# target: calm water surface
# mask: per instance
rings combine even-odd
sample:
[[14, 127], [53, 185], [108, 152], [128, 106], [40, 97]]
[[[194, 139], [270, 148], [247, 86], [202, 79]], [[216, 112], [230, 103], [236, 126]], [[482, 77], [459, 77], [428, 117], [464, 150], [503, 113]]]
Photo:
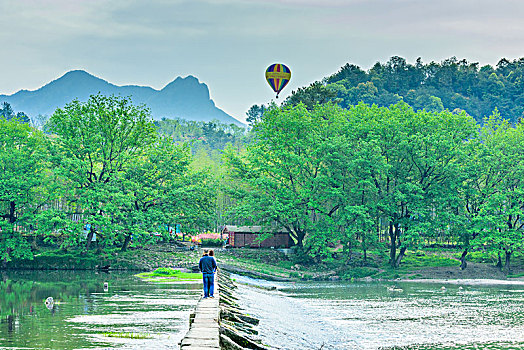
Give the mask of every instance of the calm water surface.
[[442, 290], [442, 284], [410, 283], [396, 283], [397, 291], [388, 291], [393, 284], [373, 282], [365, 283], [310, 282], [298, 283], [279, 283], [254, 280], [244, 277], [234, 276], [240, 282], [277, 287], [278, 291], [269, 291], [243, 285], [239, 285], [238, 292], [242, 305], [261, 321], [258, 329], [266, 344], [283, 349], [423, 349], [427, 350], [448, 349], [524, 349], [524, 286], [468, 286], [448, 285]]
[[[161, 284], [144, 282], [128, 273], [97, 274], [93, 272], [38, 272], [15, 271], [11, 272], [0, 272], [0, 349], [106, 349], [110, 348], [127, 349], [179, 349], [178, 343], [188, 330], [189, 313], [196, 303], [200, 292], [201, 285], [197, 283]], [[110, 332], [125, 332], [147, 334], [150, 339], [136, 339], [108, 337], [102, 334]], [[51, 296], [56, 301], [52, 307], [46, 307], [44, 300]], [[108, 282], [109, 288], [104, 292], [104, 282]]]
[[[257, 285], [276, 286], [279, 290], [271, 291], [240, 284], [238, 290], [241, 304], [248, 312], [261, 320], [258, 330], [267, 344], [279, 349], [411, 349], [416, 350], [459, 349], [524, 349], [524, 286], [462, 286], [446, 285], [446, 290], [441, 290], [442, 284], [408, 283], [396, 283], [397, 291], [387, 291], [393, 284], [379, 283], [339, 283], [333, 282], [275, 283], [234, 276], [240, 282]], [[0, 272], [0, 349], [178, 349], [178, 343], [188, 329], [188, 315], [198, 300], [201, 283], [151, 284], [124, 273], [98, 274], [91, 272], [21, 272]], [[148, 335], [148, 339], [113, 338], [103, 335], [109, 332], [127, 332]], [[46, 307], [44, 301], [50, 295], [56, 300], [52, 308]], [[108, 282], [109, 288], [104, 292], [104, 282]]]

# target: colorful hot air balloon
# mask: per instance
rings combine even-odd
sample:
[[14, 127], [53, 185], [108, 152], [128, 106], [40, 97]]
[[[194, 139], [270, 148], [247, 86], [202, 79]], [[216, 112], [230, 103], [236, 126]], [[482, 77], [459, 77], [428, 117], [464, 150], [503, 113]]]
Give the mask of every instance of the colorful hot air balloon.
[[283, 64], [271, 64], [267, 69], [265, 75], [267, 81], [273, 90], [277, 93], [276, 98], [278, 98], [278, 95], [283, 88], [287, 85], [291, 77], [291, 72], [289, 68]]

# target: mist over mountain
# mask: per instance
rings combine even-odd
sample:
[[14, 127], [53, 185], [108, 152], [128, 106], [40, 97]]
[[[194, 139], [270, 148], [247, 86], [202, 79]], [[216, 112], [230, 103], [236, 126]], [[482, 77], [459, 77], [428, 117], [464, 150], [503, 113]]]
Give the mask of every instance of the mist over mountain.
[[150, 87], [129, 85], [125, 86], [117, 86], [81, 70], [74, 70], [34, 91], [23, 90], [11, 95], [0, 95], [0, 102], [8, 102], [17, 111], [22, 111], [31, 117], [39, 115], [52, 115], [55, 110], [64, 106], [74, 99], [86, 101], [90, 95], [94, 94], [130, 96], [134, 104], [145, 104], [150, 108], [154, 119], [169, 118], [182, 118], [187, 120], [208, 121], [215, 119], [227, 124], [234, 123], [242, 127], [242, 123], [215, 106], [214, 102], [210, 99], [208, 87], [193, 76], [188, 76], [184, 78], [178, 77], [161, 90], [157, 90]]

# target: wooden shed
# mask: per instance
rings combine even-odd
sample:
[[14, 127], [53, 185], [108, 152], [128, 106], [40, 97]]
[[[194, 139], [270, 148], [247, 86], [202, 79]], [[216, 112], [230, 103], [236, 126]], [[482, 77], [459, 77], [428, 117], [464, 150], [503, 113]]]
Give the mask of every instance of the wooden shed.
[[[272, 247], [277, 248], [289, 248], [295, 244], [289, 233], [282, 230], [270, 231], [266, 231], [260, 226], [241, 226], [225, 225], [222, 231], [222, 234], [229, 234], [228, 242], [229, 246], [233, 247], [268, 248]], [[272, 236], [261, 241], [257, 239], [261, 234], [270, 232]]]

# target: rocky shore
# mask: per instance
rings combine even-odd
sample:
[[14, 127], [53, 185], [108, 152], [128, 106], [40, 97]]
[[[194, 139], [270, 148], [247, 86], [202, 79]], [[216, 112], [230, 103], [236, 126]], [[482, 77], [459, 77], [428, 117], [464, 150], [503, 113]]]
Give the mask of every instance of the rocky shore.
[[229, 274], [222, 269], [218, 274], [214, 299], [208, 298], [199, 300], [194, 310], [190, 315], [190, 329], [179, 345], [182, 350], [211, 350], [215, 349], [230, 350], [269, 350], [257, 336], [258, 333], [254, 327], [259, 324], [259, 320], [248, 315], [237, 303], [238, 299], [235, 295], [236, 286]]

